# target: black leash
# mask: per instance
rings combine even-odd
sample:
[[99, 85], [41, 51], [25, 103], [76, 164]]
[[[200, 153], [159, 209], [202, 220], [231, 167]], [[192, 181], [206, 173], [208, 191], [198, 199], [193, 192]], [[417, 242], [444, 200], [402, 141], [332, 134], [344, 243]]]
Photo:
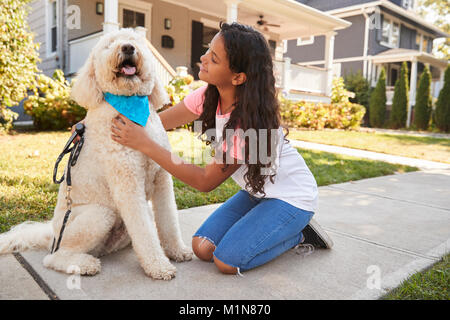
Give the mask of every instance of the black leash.
[[[72, 200], [70, 194], [72, 186], [71, 175], [71, 167], [75, 165], [76, 163], [84, 143], [84, 133], [85, 127], [82, 123], [78, 123], [75, 128], [75, 131], [70, 138], [66, 144], [61, 154], [59, 155], [55, 164], [53, 175], [53, 180], [55, 184], [59, 184], [63, 182], [65, 178], [64, 173], [60, 180], [56, 179], [59, 164], [63, 158], [67, 153], [70, 153], [68, 162], [67, 167], [67, 178], [66, 176], [67, 189], [66, 198], [68, 210], [65, 214], [59, 236], [55, 246], [56, 239], [54, 236], [51, 252], [52, 254], [58, 250], [61, 242], [63, 233], [72, 208]], [[77, 136], [80, 136], [80, 140], [76, 141], [70, 149], [70, 146]]]

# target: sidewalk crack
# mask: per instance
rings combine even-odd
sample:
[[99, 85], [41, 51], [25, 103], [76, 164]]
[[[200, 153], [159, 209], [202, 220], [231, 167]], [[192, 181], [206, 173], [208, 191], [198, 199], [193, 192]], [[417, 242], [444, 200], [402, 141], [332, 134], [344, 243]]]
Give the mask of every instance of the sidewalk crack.
[[58, 296], [56, 294], [47, 284], [26, 260], [20, 253], [14, 251], [13, 255], [16, 259], [27, 272], [28, 272], [38, 285], [49, 298], [51, 300], [60, 300]]

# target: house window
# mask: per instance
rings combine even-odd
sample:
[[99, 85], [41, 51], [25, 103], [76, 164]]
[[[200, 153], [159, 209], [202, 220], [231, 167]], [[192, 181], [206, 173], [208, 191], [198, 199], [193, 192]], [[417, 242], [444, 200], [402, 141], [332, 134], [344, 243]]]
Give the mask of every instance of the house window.
[[52, 53], [56, 52], [57, 48], [57, 33], [58, 35], [57, 26], [57, 2], [56, 0], [54, 1], [50, 1], [49, 4], [48, 8], [49, 34], [49, 39], [48, 39], [50, 46], [49, 45], [50, 53]]
[[382, 28], [381, 44], [382, 44], [389, 47], [398, 48], [399, 44], [400, 36], [400, 27], [399, 23], [393, 21], [385, 17], [384, 16]]
[[145, 14], [140, 12], [135, 11], [126, 9], [123, 9], [123, 28], [134, 28], [138, 26], [143, 27], [145, 27]]
[[308, 45], [313, 44], [314, 42], [314, 36], [306, 36], [308, 37], [303, 37], [297, 38], [297, 46]]

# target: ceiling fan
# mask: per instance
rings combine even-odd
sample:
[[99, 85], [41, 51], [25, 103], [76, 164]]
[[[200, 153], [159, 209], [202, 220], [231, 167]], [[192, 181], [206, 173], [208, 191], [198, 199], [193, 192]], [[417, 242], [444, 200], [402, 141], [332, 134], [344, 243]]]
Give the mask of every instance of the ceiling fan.
[[257, 22], [257, 26], [264, 29], [264, 31], [269, 31], [268, 27], [280, 27], [280, 25], [276, 24], [270, 24], [265, 20], [263, 20], [264, 16], [263, 15], [259, 15], [259, 19], [260, 18]]

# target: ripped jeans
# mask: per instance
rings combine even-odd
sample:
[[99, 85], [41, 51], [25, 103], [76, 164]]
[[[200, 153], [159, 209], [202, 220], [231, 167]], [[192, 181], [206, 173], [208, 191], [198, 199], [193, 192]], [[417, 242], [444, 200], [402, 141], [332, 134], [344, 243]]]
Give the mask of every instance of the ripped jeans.
[[192, 237], [206, 238], [216, 246], [213, 255], [226, 264], [244, 271], [257, 267], [270, 261], [300, 243], [303, 236], [301, 232], [311, 219], [315, 212], [303, 210], [279, 199], [271, 198], [260, 199], [253, 196], [244, 190], [240, 190], [212, 213]]

